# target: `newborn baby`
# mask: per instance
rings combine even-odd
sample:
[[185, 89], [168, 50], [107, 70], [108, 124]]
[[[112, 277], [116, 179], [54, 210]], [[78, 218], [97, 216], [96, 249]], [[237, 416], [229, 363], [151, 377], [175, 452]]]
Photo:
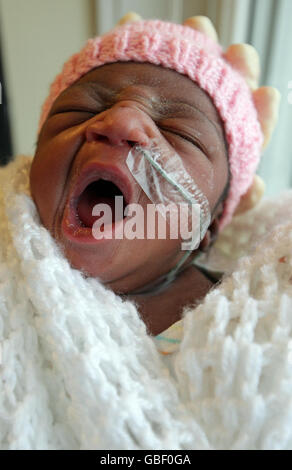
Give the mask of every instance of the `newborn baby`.
[[[111, 204], [112, 199], [121, 192], [126, 203], [139, 203], [146, 210], [146, 205], [151, 202], [135, 180], [126, 165], [126, 159], [133, 143], [146, 146], [154, 139], [159, 148], [166, 147], [171, 151], [180, 155], [191, 176], [193, 176], [208, 199], [212, 215], [212, 223], [200, 246], [208, 247], [211, 234], [215, 233], [222, 210], [222, 204], [228, 188], [228, 159], [223, 127], [215, 107], [205, 92], [187, 77], [157, 65], [128, 62], [103, 65], [91, 71], [65, 90], [55, 101], [41, 131], [31, 172], [31, 190], [43, 223], [62, 246], [66, 256], [74, 267], [83, 271], [90, 276], [97, 277], [118, 293], [127, 293], [139, 288], [166, 273], [175, 266], [182, 256], [180, 239], [104, 239], [96, 240], [91, 231], [81, 226], [77, 232], [75, 226], [68, 227], [66, 223], [70, 210], [76, 211], [86, 227], [92, 227], [93, 222], [92, 211], [94, 205], [102, 201]], [[141, 312], [152, 333], [158, 333], [178, 319], [183, 305], [208, 291], [212, 283], [201, 274], [191, 267], [161, 295], [140, 296], [143, 303]], [[88, 186], [97, 181], [92, 196]], [[71, 203], [79, 195], [76, 207]]]
[[[135, 300], [150, 333], [158, 334], [180, 319], [183, 306], [202, 299], [216, 281], [202, 272], [190, 262], [202, 251], [207, 251], [217, 234], [224, 203], [230, 188], [230, 159], [234, 174], [242, 172], [230, 193], [238, 192], [237, 197], [232, 196], [234, 206], [252, 182], [251, 177], [257, 165], [262, 138], [253, 107], [242, 79], [233, 74], [229, 79], [237, 81], [227, 93], [225, 105], [221, 98], [226, 86], [225, 69], [221, 70], [221, 83], [211, 84], [218, 88], [217, 109], [208, 92], [208, 81], [203, 81], [212, 68], [201, 59], [201, 76], [191, 79], [194, 60], [182, 42], [181, 57], [176, 57], [177, 51], [170, 52], [172, 63], [163, 64], [163, 51], [156, 50], [156, 56], [146, 57], [142, 50], [145, 45], [137, 42], [137, 37], [149, 40], [149, 35], [164, 28], [167, 33], [170, 26], [157, 22], [139, 22], [118, 34], [110, 32], [98, 57], [95, 50], [95, 61], [90, 58], [90, 50], [81, 53], [77, 80], [70, 78], [69, 86], [64, 85], [74, 66], [73, 62], [64, 67], [62, 91], [55, 91], [60, 84], [60, 77], [53, 87], [42, 123], [35, 156], [31, 170], [31, 191], [43, 224], [51, 233], [62, 248], [71, 265], [89, 276], [97, 277], [114, 291]], [[96, 204], [107, 203], [113, 208], [115, 196], [123, 196], [123, 205], [137, 203], [144, 209], [145, 218], [142, 222], [147, 226], [146, 207], [151, 202], [126, 166], [126, 159], [134, 145], [150, 148], [153, 141], [167, 155], [178, 154], [184, 166], [209, 205], [210, 221], [199, 245], [184, 262], [180, 239], [144, 239], [108, 238], [95, 239], [92, 232], [94, 222], [93, 209]], [[183, 34], [198, 42], [197, 49], [203, 46], [210, 51], [210, 61], [218, 56], [218, 45], [200, 33], [191, 37], [196, 31], [190, 26], [177, 31], [177, 35]], [[150, 287], [177, 266], [181, 261], [180, 274], [166, 289], [158, 292]], [[113, 233], [121, 230], [126, 221], [115, 219]], [[247, 131], [242, 132], [240, 119], [250, 119]], [[239, 120], [236, 129], [228, 129], [233, 125], [231, 108]], [[127, 46], [118, 41], [130, 32], [132, 36]], [[229, 154], [239, 152], [236, 157], [239, 163], [236, 168]], [[177, 72], [180, 60], [184, 61], [185, 73]], [[97, 40], [92, 42], [95, 48], [102, 47]], [[113, 50], [108, 53], [107, 40]], [[131, 56], [132, 46], [136, 60]]]

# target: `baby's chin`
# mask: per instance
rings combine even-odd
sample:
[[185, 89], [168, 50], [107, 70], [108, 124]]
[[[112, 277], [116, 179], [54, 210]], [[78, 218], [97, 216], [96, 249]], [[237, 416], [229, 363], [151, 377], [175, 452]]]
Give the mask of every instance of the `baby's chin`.
[[123, 240], [111, 240], [101, 241], [97, 244], [76, 244], [67, 240], [67, 239], [62, 238], [57, 241], [61, 247], [64, 255], [67, 259], [72, 267], [84, 273], [88, 277], [99, 278], [103, 283], [113, 282], [120, 278], [125, 276], [125, 263], [121, 262], [123, 257], [122, 253], [127, 251], [126, 242]]
[[[56, 240], [72, 268], [79, 270], [87, 277], [96, 278], [117, 293], [127, 293], [142, 286], [161, 275], [160, 269], [167, 269], [167, 262], [169, 261], [164, 252], [166, 250], [172, 252], [176, 241], [170, 240], [146, 240], [142, 239], [128, 240], [105, 239], [97, 242], [88, 244], [75, 243], [62, 237]], [[161, 260], [165, 259], [165, 263]]]

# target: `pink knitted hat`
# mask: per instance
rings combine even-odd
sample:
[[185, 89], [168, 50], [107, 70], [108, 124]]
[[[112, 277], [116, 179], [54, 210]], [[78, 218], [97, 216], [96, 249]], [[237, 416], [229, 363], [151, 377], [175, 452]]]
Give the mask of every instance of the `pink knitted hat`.
[[46, 119], [53, 103], [63, 90], [71, 85], [90, 70], [104, 64], [122, 61], [146, 62], [172, 69], [187, 76], [201, 87], [211, 98], [222, 120], [228, 145], [228, 153], [231, 176], [230, 188], [224, 204], [223, 213], [219, 222], [219, 231], [229, 223], [242, 195], [246, 193], [252, 183], [254, 174], [259, 163], [263, 141], [263, 136], [254, 103], [252, 94], [244, 78], [224, 58], [221, 47], [214, 41], [204, 34], [189, 27], [155, 20], [130, 23], [116, 28], [103, 36], [88, 40], [84, 48], [79, 53], [75, 54], [64, 64], [62, 72], [56, 77], [50, 88], [50, 92], [43, 106], [39, 126], [39, 132]]

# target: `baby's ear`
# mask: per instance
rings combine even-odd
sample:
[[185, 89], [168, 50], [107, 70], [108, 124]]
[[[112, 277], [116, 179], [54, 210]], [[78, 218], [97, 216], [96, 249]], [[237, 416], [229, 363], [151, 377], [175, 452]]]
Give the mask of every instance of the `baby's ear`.
[[265, 191], [265, 184], [261, 177], [255, 174], [251, 185], [246, 193], [242, 195], [239, 203], [234, 214], [234, 216], [242, 214], [250, 210], [258, 204], [262, 198]]

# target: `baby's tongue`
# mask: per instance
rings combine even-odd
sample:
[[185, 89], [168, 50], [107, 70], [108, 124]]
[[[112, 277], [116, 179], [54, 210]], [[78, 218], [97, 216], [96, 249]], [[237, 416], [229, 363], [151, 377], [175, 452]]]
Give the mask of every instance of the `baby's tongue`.
[[[114, 197], [108, 196], [102, 196], [98, 195], [95, 191], [86, 190], [81, 196], [77, 206], [77, 213], [80, 220], [86, 227], [92, 227], [95, 221], [102, 217], [103, 219], [104, 225], [111, 224], [115, 222], [115, 215], [114, 208], [115, 202]], [[92, 213], [94, 206], [98, 204], [105, 204], [108, 206], [107, 210], [103, 211], [101, 206], [99, 209], [99, 216], [93, 216]]]

